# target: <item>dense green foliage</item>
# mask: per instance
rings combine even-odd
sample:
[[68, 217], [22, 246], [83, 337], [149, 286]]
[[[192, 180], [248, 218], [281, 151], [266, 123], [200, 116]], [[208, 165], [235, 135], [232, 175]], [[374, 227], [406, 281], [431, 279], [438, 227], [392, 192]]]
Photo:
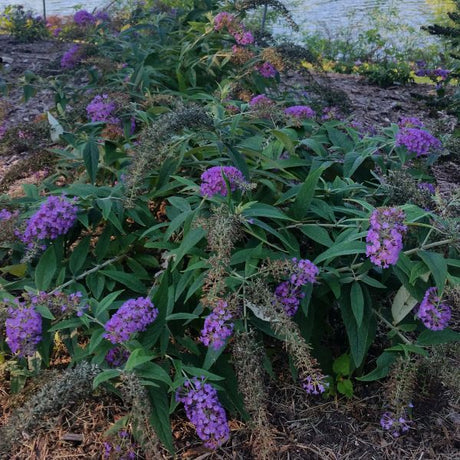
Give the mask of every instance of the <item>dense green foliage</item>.
[[[250, 45], [248, 59], [235, 63], [232, 35], [215, 30], [208, 4], [192, 10], [168, 10], [158, 15], [136, 10], [117, 34], [112, 25], [93, 27], [84, 44], [86, 56], [75, 70], [47, 80], [35, 79], [25, 87], [29, 97], [37, 84], [49, 87], [55, 92], [56, 109], [48, 115], [57, 166], [40, 186], [24, 185], [25, 197], [14, 199], [2, 195], [0, 206], [13, 214], [14, 226], [3, 225], [0, 235], [0, 298], [13, 299], [45, 292], [83, 293], [84, 312], [60, 311], [40, 303], [43, 336], [36, 353], [29, 360], [14, 355], [2, 335], [1, 352], [9, 364], [14, 387], [49, 364], [59, 340], [75, 364], [86, 360], [103, 368], [93, 384], [115, 390], [125, 372], [133, 372], [145, 386], [152, 405], [151, 421], [163, 445], [173, 451], [169, 417], [176, 409], [175, 391], [194, 375], [214, 383], [227, 410], [239, 417], [248, 418], [237, 383], [239, 361], [232, 357], [233, 337], [217, 350], [203, 345], [198, 339], [205, 318], [219, 300], [226, 300], [232, 311], [236, 335], [253, 330], [257, 342], [270, 346], [270, 354], [282, 354], [286, 343], [293, 380], [302, 377], [308, 365], [330, 376], [326, 396], [339, 392], [351, 397], [355, 380], [369, 381], [385, 377], [397, 357], [424, 353], [433, 344], [456, 340], [458, 335], [450, 329], [430, 332], [412, 312], [430, 287], [436, 287], [440, 296], [459, 283], [458, 236], [446, 202], [439, 194], [401, 195], [401, 185], [389, 185], [390, 173], [399, 174], [415, 190], [420, 182], [432, 181], [428, 166], [438, 159], [440, 151], [417, 157], [395, 141], [401, 129], [396, 124], [380, 129], [373, 135], [356, 130], [349, 122], [321, 116], [300, 119], [284, 114], [285, 107], [308, 103], [321, 113], [322, 100], [296, 92], [284, 92], [280, 79], [263, 77], [256, 68], [268, 60], [280, 70], [303, 64], [276, 53], [278, 48]], [[407, 232], [397, 263], [387, 268], [375, 267], [366, 255], [366, 237], [372, 212], [381, 206], [396, 206], [404, 212]], [[14, 228], [23, 233], [29, 219], [49, 195], [75, 197], [79, 218], [68, 232], [31, 249], [14, 236]], [[130, 354], [126, 363], [110, 368], [105, 356], [115, 346], [104, 337], [105, 325], [126, 300], [148, 296], [159, 312], [152, 324], [120, 345]], [[274, 295], [277, 284], [287, 279], [292, 258], [311, 260], [319, 269], [318, 282], [305, 284], [299, 310], [292, 319], [281, 311]], [[232, 190], [229, 177], [222, 177], [228, 193], [211, 197], [200, 194], [201, 174], [211, 166], [234, 166], [243, 174], [245, 184]], [[117, 122], [91, 121], [89, 106], [98, 94], [113, 102]], [[268, 94], [273, 102], [263, 105], [249, 105], [247, 95]], [[71, 84], [75, 74], [87, 77], [84, 87]], [[378, 322], [388, 328], [387, 334], [376, 334]], [[272, 373], [268, 354], [263, 360], [267, 369]], [[6, 302], [0, 315], [7, 317]]]

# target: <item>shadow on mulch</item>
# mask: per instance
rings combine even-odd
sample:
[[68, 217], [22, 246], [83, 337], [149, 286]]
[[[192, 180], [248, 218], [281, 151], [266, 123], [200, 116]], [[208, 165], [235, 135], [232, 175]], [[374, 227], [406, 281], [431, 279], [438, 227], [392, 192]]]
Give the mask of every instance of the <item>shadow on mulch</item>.
[[[269, 409], [272, 416], [273, 436], [279, 451], [273, 458], [295, 460], [305, 459], [318, 460], [394, 460], [459, 459], [460, 437], [460, 402], [434, 377], [418, 389], [414, 405], [414, 428], [407, 434], [396, 439], [381, 430], [379, 420], [381, 415], [385, 388], [379, 382], [358, 387], [358, 393], [350, 400], [344, 399], [307, 401], [304, 392], [296, 386], [284, 383], [270, 388], [270, 398]], [[32, 433], [23, 433], [14, 450], [7, 458], [12, 460], [87, 459], [101, 459], [104, 451], [104, 433], [117, 420], [128, 413], [120, 399], [112, 395], [104, 395], [79, 402], [60, 411], [58, 416], [45, 421], [39, 429]], [[183, 418], [175, 416], [171, 422], [178, 459], [252, 460], [250, 432], [246, 425], [237, 420], [230, 420], [231, 438], [223, 447], [214, 452], [207, 451], [196, 436], [193, 425]], [[20, 404], [23, 396], [9, 396], [6, 388], [0, 388], [0, 400], [4, 412], [1, 422], [5, 424], [10, 407]], [[29, 383], [24, 390], [26, 394], [34, 391], [38, 383]], [[161, 459], [157, 457], [139, 455], [139, 459]], [[164, 449], [162, 459], [172, 459]]]

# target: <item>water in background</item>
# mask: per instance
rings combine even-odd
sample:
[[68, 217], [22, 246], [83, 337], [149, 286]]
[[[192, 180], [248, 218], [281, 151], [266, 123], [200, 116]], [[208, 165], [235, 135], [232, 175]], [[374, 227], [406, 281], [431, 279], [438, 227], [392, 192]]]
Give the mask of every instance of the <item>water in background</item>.
[[[351, 22], [347, 15], [354, 12], [364, 15], [376, 7], [385, 8], [393, 5], [398, 9], [399, 15], [404, 21], [415, 27], [431, 22], [436, 14], [441, 13], [453, 0], [407, 0], [403, 1], [379, 0], [284, 0], [285, 5], [291, 10], [294, 19], [302, 29], [310, 31], [327, 28], [332, 30], [336, 28], [345, 26]], [[45, 0], [47, 15], [59, 15], [72, 14], [77, 6], [90, 11], [96, 8], [101, 8], [112, 2], [108, 0], [69, 0]], [[43, 11], [43, 0], [0, 0], [0, 12], [8, 4], [22, 4], [26, 7], [32, 9], [40, 15]], [[274, 33], [288, 33], [285, 23], [281, 19], [275, 26]], [[120, 4], [123, 0], [116, 0], [111, 4]], [[360, 25], [365, 28], [365, 19]]]

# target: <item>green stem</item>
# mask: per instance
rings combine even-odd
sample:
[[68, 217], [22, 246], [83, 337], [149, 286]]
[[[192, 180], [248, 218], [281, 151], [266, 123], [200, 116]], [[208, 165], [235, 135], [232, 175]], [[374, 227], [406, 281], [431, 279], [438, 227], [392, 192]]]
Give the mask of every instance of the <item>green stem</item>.
[[396, 332], [396, 333], [403, 341], [405, 343], [408, 345], [413, 345], [411, 341], [404, 336], [399, 330], [399, 329], [389, 322], [384, 316], [380, 314], [377, 310], [373, 309], [375, 314], [392, 330]]
[[108, 260], [103, 263], [96, 266], [91, 269], [86, 271], [80, 275], [76, 277], [75, 277], [52, 290], [50, 293], [54, 293], [61, 290], [66, 287], [79, 280], [86, 277], [87, 276], [98, 271], [103, 268], [116, 262], [122, 259], [127, 256], [124, 254], [119, 256], [118, 256]]

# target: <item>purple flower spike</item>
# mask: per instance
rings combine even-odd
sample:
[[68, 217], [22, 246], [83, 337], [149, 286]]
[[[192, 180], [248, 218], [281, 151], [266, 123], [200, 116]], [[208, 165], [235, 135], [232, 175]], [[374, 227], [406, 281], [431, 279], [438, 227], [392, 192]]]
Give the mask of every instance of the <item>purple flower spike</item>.
[[300, 288], [293, 286], [289, 281], [285, 281], [280, 283], [275, 290], [275, 296], [277, 300], [283, 307], [285, 311], [288, 316], [294, 316], [297, 311], [301, 301], [305, 294], [301, 292]]
[[148, 325], [155, 321], [158, 314], [158, 310], [153, 304], [149, 298], [138, 297], [140, 298], [127, 300], [105, 325], [106, 332], [103, 337], [114, 343], [121, 343], [129, 340], [134, 333], [145, 331]]
[[300, 287], [309, 283], [315, 283], [317, 275], [319, 274], [319, 270], [317, 266], [313, 264], [310, 260], [306, 259], [301, 259], [293, 258], [292, 261], [294, 265], [294, 271], [290, 277], [290, 282], [296, 287]]
[[298, 105], [300, 106], [293, 106], [289, 107], [284, 110], [285, 115], [290, 116], [294, 118], [303, 119], [314, 118], [315, 116], [315, 111], [308, 106], [302, 105]]
[[70, 200], [63, 196], [49, 196], [39, 209], [28, 221], [24, 234], [20, 236], [21, 240], [28, 245], [31, 249], [39, 242], [45, 240], [53, 240], [61, 235], [65, 235], [74, 224], [77, 218], [78, 207], [75, 204], [76, 198]]
[[7, 341], [12, 352], [21, 357], [31, 356], [35, 353], [37, 345], [41, 340], [42, 326], [42, 319], [40, 315], [33, 306], [20, 302], [15, 298], [14, 306], [8, 307], [8, 316], [5, 322]]
[[225, 411], [219, 401], [217, 392], [210, 384], [204, 383], [204, 377], [186, 381], [183, 386], [176, 392], [176, 400], [184, 404], [186, 414], [188, 418], [195, 426], [197, 434], [205, 443], [206, 448], [214, 449], [220, 446], [229, 439], [230, 432]]
[[225, 343], [226, 339], [232, 335], [234, 324], [228, 322], [232, 320], [232, 314], [227, 310], [228, 304], [222, 300], [218, 300], [217, 305], [214, 309], [211, 314], [206, 317], [204, 327], [201, 332], [200, 341], [206, 346], [211, 347], [215, 350], [220, 349]]
[[227, 185], [224, 179], [224, 175], [229, 184], [231, 192], [233, 192], [238, 189], [242, 189], [246, 183], [246, 181], [241, 171], [234, 167], [230, 166], [216, 166], [208, 169], [201, 175], [202, 184], [201, 185], [201, 195], [207, 197], [211, 197], [217, 194], [223, 196], [227, 196]]
[[315, 395], [321, 394], [325, 392], [327, 385], [328, 384], [324, 381], [326, 377], [321, 374], [308, 376], [302, 381], [302, 386], [307, 393]]
[[396, 136], [396, 146], [404, 146], [409, 153], [414, 153], [417, 157], [426, 155], [431, 151], [440, 149], [442, 146], [441, 141], [425, 130], [417, 128], [406, 128], [401, 129]]
[[403, 246], [403, 234], [406, 232], [407, 228], [403, 223], [405, 216], [404, 212], [396, 208], [381, 207], [373, 211], [370, 220], [371, 225], [366, 238], [367, 245], [366, 250], [366, 254], [374, 265], [386, 268], [397, 263], [398, 258]]
[[447, 304], [442, 302], [440, 297], [437, 294], [437, 287], [432, 287], [427, 290], [416, 315], [428, 329], [435, 331], [443, 330], [447, 327], [451, 317], [451, 309]]
[[60, 64], [63, 69], [71, 69], [77, 66], [81, 61], [83, 57], [83, 51], [80, 45], [75, 44], [66, 52], [64, 54], [61, 60]]
[[116, 108], [116, 104], [110, 100], [107, 94], [102, 95], [98, 95], [90, 102], [86, 108], [87, 114], [89, 119], [93, 122], [104, 122], [113, 124], [117, 124], [121, 121], [112, 115]]

